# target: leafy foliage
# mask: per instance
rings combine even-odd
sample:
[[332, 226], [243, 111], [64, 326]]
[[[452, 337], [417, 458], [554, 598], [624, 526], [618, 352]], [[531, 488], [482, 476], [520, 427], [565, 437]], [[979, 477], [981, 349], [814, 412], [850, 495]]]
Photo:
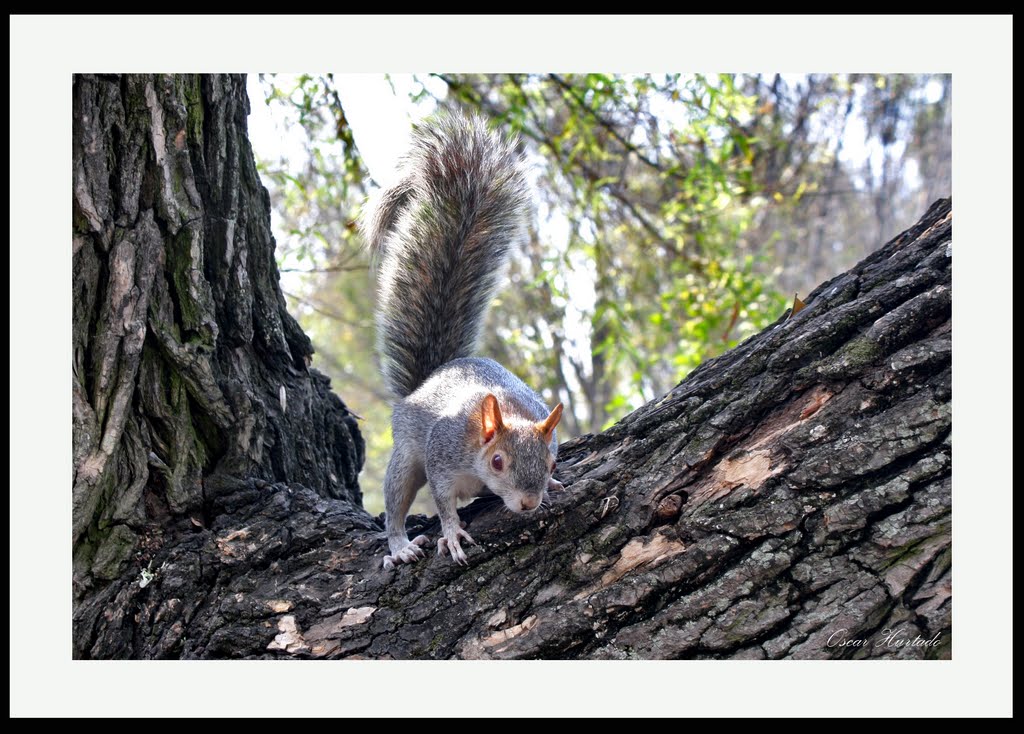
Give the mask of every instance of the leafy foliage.
[[[949, 77], [860, 75], [763, 76], [751, 75], [439, 75], [417, 78], [410, 94], [412, 109], [457, 108], [477, 110], [521, 138], [535, 177], [539, 209], [530, 240], [512, 266], [511, 281], [492, 311], [483, 352], [498, 359], [554, 402], [568, 405], [562, 430], [569, 435], [599, 431], [635, 407], [666, 392], [690, 371], [783, 315], [795, 290], [805, 294], [822, 280], [852, 264], [922, 212], [927, 202], [949, 191]], [[266, 77], [263, 88], [276, 116], [304, 132], [302, 158], [263, 162], [283, 235], [279, 250], [283, 271], [307, 271], [288, 294], [349, 405], [367, 419], [368, 457], [365, 481], [369, 505], [386, 463], [388, 413], [373, 357], [372, 280], [351, 223], [370, 183], [334, 77]]]

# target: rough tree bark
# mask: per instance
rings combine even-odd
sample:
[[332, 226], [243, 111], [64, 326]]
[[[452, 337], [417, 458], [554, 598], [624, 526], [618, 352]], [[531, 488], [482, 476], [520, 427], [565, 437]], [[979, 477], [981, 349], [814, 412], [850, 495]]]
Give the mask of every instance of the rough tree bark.
[[[468, 569], [441, 557], [386, 572], [379, 565], [385, 546], [381, 521], [361, 509], [357, 476], [363, 457], [359, 428], [324, 378], [309, 367], [310, 343], [285, 310], [273, 258], [268, 199], [257, 177], [245, 130], [248, 105], [241, 77], [77, 77], [74, 86], [74, 598], [74, 655], [81, 658], [337, 658], [724, 658], [948, 657], [950, 653], [951, 204], [940, 200], [914, 225], [850, 271], [815, 289], [803, 309], [698, 369], [668, 394], [605, 431], [563, 444], [558, 476], [567, 487], [539, 517], [512, 516], [492, 501], [478, 500], [462, 512], [480, 546], [471, 548]], [[437, 533], [436, 522], [418, 516], [417, 531]]]

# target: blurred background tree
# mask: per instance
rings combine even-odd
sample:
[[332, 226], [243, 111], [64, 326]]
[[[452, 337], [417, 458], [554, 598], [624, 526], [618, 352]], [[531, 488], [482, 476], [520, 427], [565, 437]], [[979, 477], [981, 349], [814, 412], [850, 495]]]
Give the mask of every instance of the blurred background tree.
[[[491, 313], [481, 353], [499, 360], [554, 403], [561, 400], [567, 407], [560, 438], [600, 431], [638, 406], [670, 390], [686, 373], [780, 317], [794, 296], [847, 269], [919, 217], [929, 203], [951, 191], [951, 78], [947, 75], [607, 75], [603, 74], [475, 75], [432, 74], [388, 79], [409, 123], [439, 109], [471, 110], [489, 117], [495, 126], [520, 135], [535, 185], [538, 205], [529, 240], [518, 255]], [[252, 84], [253, 110], [274, 120], [273, 130], [253, 131], [253, 142], [272, 200], [279, 263], [289, 305], [317, 347], [316, 363], [363, 421], [368, 450], [362, 485], [368, 510], [381, 511], [380, 484], [390, 448], [390, 408], [378, 374], [374, 348], [373, 279], [353, 221], [367, 192], [391, 170], [368, 170], [360, 145], [367, 149], [372, 134], [348, 121], [356, 97], [347, 97], [345, 76], [325, 75], [262, 75]]]

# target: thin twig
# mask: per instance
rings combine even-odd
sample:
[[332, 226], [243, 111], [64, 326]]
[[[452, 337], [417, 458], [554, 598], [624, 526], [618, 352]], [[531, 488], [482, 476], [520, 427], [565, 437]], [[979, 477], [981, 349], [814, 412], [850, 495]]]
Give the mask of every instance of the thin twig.
[[324, 316], [352, 326], [358, 328], [372, 328], [373, 324], [362, 322], [353, 321], [331, 310], [324, 308], [316, 303], [296, 294], [282, 290], [284, 295], [297, 301], [307, 306], [316, 312]]
[[346, 266], [339, 265], [335, 266], [328, 266], [317, 268], [301, 269], [303, 268], [279, 268], [279, 272], [314, 273], [341, 272], [349, 272], [367, 270], [369, 266], [365, 265]]
[[622, 136], [615, 126], [600, 115], [580, 96], [578, 90], [556, 74], [549, 74], [548, 78], [563, 90], [563, 97], [569, 96], [577, 107], [588, 114], [615, 139], [642, 162], [660, 173], [670, 176], [679, 180], [686, 180], [686, 175], [680, 171], [666, 170], [660, 163], [649, 158], [635, 145]]

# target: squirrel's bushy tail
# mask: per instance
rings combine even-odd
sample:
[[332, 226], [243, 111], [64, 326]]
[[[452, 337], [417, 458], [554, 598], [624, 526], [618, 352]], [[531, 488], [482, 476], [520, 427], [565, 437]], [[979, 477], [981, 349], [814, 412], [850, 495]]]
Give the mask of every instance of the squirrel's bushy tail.
[[378, 259], [377, 337], [386, 387], [399, 398], [409, 395], [438, 368], [453, 359], [474, 354], [486, 311], [513, 245], [525, 235], [528, 189], [520, 158], [511, 142], [487, 128], [483, 118], [447, 115], [414, 128], [411, 149], [400, 163], [399, 183], [371, 198], [360, 221], [364, 238]]

